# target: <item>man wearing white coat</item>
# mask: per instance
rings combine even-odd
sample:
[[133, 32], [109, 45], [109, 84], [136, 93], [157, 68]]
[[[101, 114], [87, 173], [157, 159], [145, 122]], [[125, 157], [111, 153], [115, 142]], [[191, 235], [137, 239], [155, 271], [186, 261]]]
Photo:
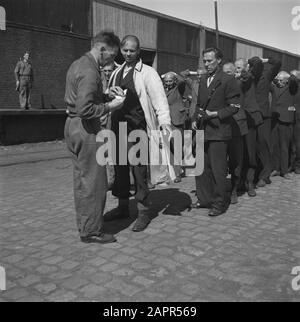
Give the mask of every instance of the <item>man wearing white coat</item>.
[[[113, 72], [108, 86], [120, 86], [124, 91], [127, 90], [124, 105], [120, 111], [112, 113], [112, 130], [116, 134], [117, 142], [117, 152], [119, 147], [119, 124], [124, 121], [127, 126], [128, 135], [131, 131], [138, 130], [144, 131], [148, 134], [150, 149], [160, 146], [160, 135], [159, 128], [166, 135], [171, 134], [171, 123], [169, 107], [161, 79], [156, 71], [151, 67], [146, 65], [139, 59], [140, 47], [140, 43], [137, 37], [132, 35], [128, 35], [121, 41], [121, 52], [124, 58], [125, 62]], [[132, 165], [136, 191], [135, 198], [137, 202], [138, 210], [138, 217], [133, 227], [132, 231], [141, 231], [145, 229], [150, 222], [149, 209], [149, 192], [147, 182], [147, 164]], [[112, 214], [108, 220], [121, 219], [129, 216], [130, 181], [129, 170], [129, 164], [125, 165], [119, 165], [119, 158], [117, 153], [117, 164], [115, 167], [115, 182], [112, 191], [113, 195], [119, 199], [119, 204], [114, 215]], [[172, 180], [176, 177], [174, 170], [169, 161], [170, 160], [163, 143], [160, 151], [162, 159], [168, 162], [166, 166], [159, 166], [158, 160], [151, 160], [150, 169], [151, 181], [155, 184], [160, 182], [163, 176], [167, 175]], [[128, 150], [133, 143], [127, 142]]]

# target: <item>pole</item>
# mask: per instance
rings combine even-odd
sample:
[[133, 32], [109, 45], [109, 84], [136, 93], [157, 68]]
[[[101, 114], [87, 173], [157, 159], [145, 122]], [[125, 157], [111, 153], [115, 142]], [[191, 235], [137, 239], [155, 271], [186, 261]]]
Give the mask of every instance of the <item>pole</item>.
[[219, 36], [218, 21], [218, 6], [217, 1], [214, 1], [215, 13], [215, 28], [216, 32], [215, 30], [216, 36], [216, 46], [219, 47]]

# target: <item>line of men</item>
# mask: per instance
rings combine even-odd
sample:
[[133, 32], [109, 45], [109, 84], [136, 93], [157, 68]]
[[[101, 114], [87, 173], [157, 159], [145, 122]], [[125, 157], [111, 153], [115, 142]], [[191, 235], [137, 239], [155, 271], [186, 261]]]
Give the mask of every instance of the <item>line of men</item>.
[[[300, 72], [295, 70], [289, 74], [284, 71], [280, 71], [281, 61], [272, 58], [264, 59], [257, 57], [246, 60], [241, 58], [232, 63], [222, 64], [222, 52], [217, 48], [209, 48], [203, 51], [203, 60], [206, 71], [198, 70], [198, 85], [197, 102], [193, 116], [192, 128], [205, 130], [205, 166], [204, 173], [196, 178], [196, 193], [198, 200], [192, 204], [192, 208], [209, 208], [209, 216], [218, 216], [226, 212], [230, 204], [238, 203], [238, 193], [245, 190], [251, 198], [256, 196], [255, 187], [263, 187], [271, 183], [270, 177], [279, 175], [288, 180], [292, 178], [289, 172], [293, 167], [295, 173], [300, 174], [299, 159], [299, 144], [300, 138], [299, 125], [300, 107], [299, 90]], [[226, 180], [228, 168], [231, 175], [231, 196], [229, 196], [226, 187]], [[192, 96], [196, 96], [195, 83], [188, 81]], [[189, 69], [180, 73], [187, 80], [189, 76]]]
[[[67, 74], [65, 98], [68, 116], [65, 126], [65, 139], [72, 160], [74, 172], [74, 194], [77, 225], [81, 241], [85, 243], [113, 243], [117, 239], [104, 231], [104, 211], [108, 186], [106, 167], [98, 164], [96, 157], [97, 151], [101, 143], [97, 142], [96, 137], [99, 131], [107, 126], [107, 119], [111, 118], [110, 127], [117, 135], [119, 122], [126, 122], [129, 131], [144, 129], [148, 134], [159, 128], [166, 136], [172, 134], [170, 106], [161, 78], [153, 68], [144, 64], [140, 58], [140, 45], [138, 37], [131, 35], [125, 36], [122, 41], [111, 31], [103, 31], [94, 37], [91, 51], [86, 54], [72, 64]], [[206, 72], [199, 80], [197, 103], [192, 120], [192, 129], [203, 129], [205, 140], [204, 173], [196, 178], [196, 193], [199, 200], [191, 206], [195, 208], [208, 207], [210, 216], [218, 216], [226, 211], [231, 201], [226, 189], [227, 165], [228, 151], [233, 150], [230, 154], [233, 185], [233, 194], [239, 185], [244, 168], [248, 193], [254, 195], [255, 172], [258, 168], [256, 161], [256, 150], [260, 157], [262, 168], [258, 175], [259, 182], [267, 183], [271, 173], [269, 131], [271, 123], [269, 115], [269, 92], [272, 81], [280, 68], [280, 64], [271, 59], [267, 61], [274, 65], [270, 71], [263, 72], [262, 63], [267, 62], [256, 57], [243, 64], [237, 78], [222, 70], [222, 52], [216, 48], [208, 48], [203, 51], [203, 59]], [[168, 175], [172, 181], [176, 178], [174, 167], [170, 162], [163, 168], [141, 165], [132, 166], [136, 191], [135, 198], [137, 202], [138, 216], [132, 228], [134, 232], [145, 230], [151, 221], [149, 211], [151, 204], [149, 199], [148, 172], [151, 167], [150, 175], [153, 183], [157, 183], [163, 175]], [[119, 200], [118, 207], [111, 213], [105, 215], [105, 220], [118, 220], [130, 217], [129, 205], [130, 189], [130, 165], [122, 165], [117, 161], [115, 168], [115, 180], [112, 192]], [[125, 61], [120, 67], [112, 66], [113, 72], [104, 79], [102, 70], [113, 62], [120, 48]], [[238, 149], [234, 139], [244, 146], [248, 160], [241, 166], [242, 147]], [[243, 131], [232, 139], [232, 129], [242, 123], [246, 126]], [[160, 138], [157, 133], [153, 144], [160, 145]], [[104, 96], [103, 82], [108, 91]], [[274, 92], [274, 97], [281, 97], [280, 93]], [[162, 156], [167, 153], [162, 146]], [[278, 134], [283, 130], [278, 127]]]

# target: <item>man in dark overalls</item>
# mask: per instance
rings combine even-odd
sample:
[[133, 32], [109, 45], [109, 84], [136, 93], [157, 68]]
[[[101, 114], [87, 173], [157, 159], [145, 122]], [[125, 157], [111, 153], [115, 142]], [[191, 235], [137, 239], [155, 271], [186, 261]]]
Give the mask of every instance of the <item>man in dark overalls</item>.
[[23, 109], [28, 109], [31, 107], [30, 100], [30, 94], [32, 89], [33, 83], [33, 69], [31, 64], [29, 61], [29, 53], [27, 52], [26, 51], [23, 57], [23, 60], [20, 60], [17, 64], [14, 71], [16, 80], [16, 90], [19, 91], [19, 95], [20, 107]]

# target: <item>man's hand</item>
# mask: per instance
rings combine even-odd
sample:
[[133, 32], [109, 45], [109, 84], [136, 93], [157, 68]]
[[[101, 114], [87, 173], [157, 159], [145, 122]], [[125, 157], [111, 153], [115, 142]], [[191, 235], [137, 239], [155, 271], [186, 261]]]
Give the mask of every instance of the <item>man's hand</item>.
[[206, 113], [209, 117], [214, 118], [212, 117], [217, 117], [218, 116], [218, 112], [216, 111], [212, 111], [206, 110]]
[[181, 72], [180, 73], [181, 76], [185, 78], [189, 76], [190, 74], [190, 72], [188, 68], [187, 70], [185, 70]]
[[264, 59], [266, 58], [260, 58], [263, 63], [268, 63], [269, 59], [268, 58]]
[[195, 122], [194, 120], [191, 125], [191, 126], [193, 130], [197, 130], [198, 129], [197, 124], [196, 120]]
[[167, 135], [171, 135], [172, 133], [172, 129], [170, 125], [168, 124], [162, 124], [161, 126], [161, 130], [165, 136]]
[[110, 112], [114, 112], [115, 110], [119, 110], [123, 106], [126, 96], [124, 96], [122, 97], [113, 99], [111, 102], [107, 103], [108, 108], [109, 106]]
[[121, 87], [117, 86], [114, 86], [109, 89], [109, 98], [113, 99], [117, 96], [123, 97], [124, 96], [125, 96], [124, 92]]

